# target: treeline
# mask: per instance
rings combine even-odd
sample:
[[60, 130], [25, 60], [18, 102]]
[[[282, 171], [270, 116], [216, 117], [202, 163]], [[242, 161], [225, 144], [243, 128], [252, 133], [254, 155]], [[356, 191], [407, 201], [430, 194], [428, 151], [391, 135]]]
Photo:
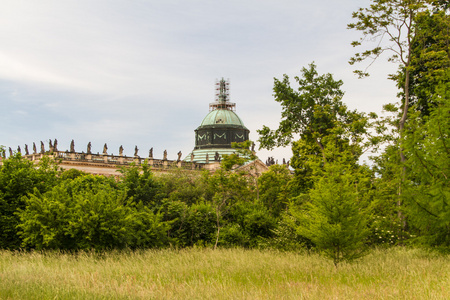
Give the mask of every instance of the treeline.
[[18, 154], [3, 161], [0, 171], [0, 202], [1, 248], [12, 249], [61, 249], [65, 250], [131, 248], [188, 247], [196, 245], [209, 247], [222, 246], [258, 247], [269, 243], [276, 235], [274, 231], [287, 205], [287, 186], [292, 177], [285, 166], [275, 165], [266, 173], [257, 179], [245, 173], [237, 173], [221, 169], [214, 173], [176, 171], [155, 176], [147, 165], [129, 167], [121, 169], [122, 175], [120, 179], [89, 174], [73, 169], [63, 171], [58, 169], [58, 164], [47, 156], [36, 166]]
[[[342, 81], [334, 79], [331, 74], [320, 75], [314, 62], [302, 69], [293, 86], [288, 75], [274, 81], [274, 98], [282, 107], [281, 122], [276, 130], [265, 126], [258, 131], [260, 148], [270, 149], [280, 146], [291, 146], [292, 152], [291, 165], [294, 175], [285, 166], [273, 165], [258, 178], [253, 172], [241, 173], [233, 171], [233, 166], [245, 164], [245, 158], [253, 159], [246, 143], [237, 149], [247, 155], [224, 157], [222, 168], [214, 173], [205, 172], [200, 174], [177, 172], [155, 177], [147, 166], [123, 169], [121, 180], [84, 174], [74, 170], [60, 172], [51, 160], [44, 160], [37, 168], [17, 154], [4, 161], [0, 171], [0, 247], [11, 249], [25, 248], [78, 250], [83, 249], [178, 247], [200, 246], [293, 249], [318, 249], [337, 263], [360, 257], [372, 246], [407, 245], [421, 245], [448, 252], [450, 248], [450, 30], [450, 18], [447, 1], [404, 0], [400, 1], [372, 0], [371, 7], [354, 12], [355, 23], [349, 24], [349, 28], [360, 31], [364, 37], [352, 44], [359, 47], [366, 40], [388, 37], [386, 43], [382, 41], [376, 47], [357, 54], [350, 60], [351, 64], [378, 58], [383, 52], [394, 51], [390, 61], [399, 62], [398, 73], [390, 76], [399, 87], [399, 103], [384, 105], [387, 114], [382, 117], [351, 110], [343, 103]], [[362, 154], [374, 152], [370, 165], [360, 164]], [[362, 77], [368, 74], [364, 71], [355, 71]]]

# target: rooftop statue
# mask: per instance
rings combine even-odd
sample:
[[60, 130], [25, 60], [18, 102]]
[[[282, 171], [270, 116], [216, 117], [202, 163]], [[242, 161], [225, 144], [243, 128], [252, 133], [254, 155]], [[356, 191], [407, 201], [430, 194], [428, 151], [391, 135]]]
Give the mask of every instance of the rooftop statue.
[[180, 150], [177, 155], [178, 155], [177, 161], [180, 161], [181, 159], [182, 153]]
[[53, 140], [49, 139], [49, 151], [52, 152], [54, 151], [54, 147], [53, 146], [52, 141]]
[[139, 150], [136, 144], [135, 149], [134, 155], [135, 157], [138, 156], [138, 152]]
[[57, 148], [58, 142], [56, 138], [55, 137], [54, 144], [54, 150], [55, 152], [59, 150]]
[[75, 152], [74, 142], [73, 138], [70, 144], [70, 152]]
[[103, 154], [106, 155], [107, 153], [108, 148], [106, 143], [105, 142], [103, 149]]
[[9, 152], [11, 158], [13, 155], [13, 153], [11, 147], [9, 147]]
[[45, 149], [44, 144], [41, 140], [41, 154], [44, 154], [45, 153]]
[[26, 143], [25, 146], [25, 155], [29, 155], [28, 145]]
[[153, 158], [153, 146], [149, 151], [149, 158]]
[[123, 149], [124, 151], [122, 144], [119, 148], [119, 155], [122, 156], [123, 154]]
[[90, 141], [87, 145], [87, 154], [91, 154], [91, 143]]
[[21, 149], [20, 146], [18, 146], [17, 151], [19, 153], [21, 153]]
[[268, 157], [267, 162], [266, 160], [266, 165], [269, 166], [274, 165], [275, 163], [274, 157]]
[[33, 154], [36, 154], [37, 152], [37, 150], [35, 142], [33, 142]]
[[163, 156], [163, 160], [167, 160], [167, 150], [164, 150]]

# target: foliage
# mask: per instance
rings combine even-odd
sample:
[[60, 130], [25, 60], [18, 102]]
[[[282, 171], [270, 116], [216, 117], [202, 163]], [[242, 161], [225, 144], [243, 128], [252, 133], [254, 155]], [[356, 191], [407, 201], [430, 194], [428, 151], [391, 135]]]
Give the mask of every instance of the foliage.
[[[278, 146], [285, 146], [291, 144], [293, 153], [291, 164], [296, 173], [297, 186], [300, 192], [304, 192], [313, 186], [311, 180], [313, 164], [319, 163], [323, 165], [328, 161], [325, 150], [325, 144], [333, 141], [337, 147], [343, 151], [350, 150], [353, 154], [356, 163], [362, 152], [361, 146], [368, 124], [368, 120], [363, 114], [356, 111], [350, 111], [342, 102], [343, 92], [340, 88], [343, 82], [334, 80], [332, 74], [319, 75], [313, 62], [308, 68], [302, 68], [302, 77], [294, 77], [299, 86], [297, 92], [290, 86], [289, 77], [285, 74], [282, 81], [275, 79], [274, 90], [275, 101], [279, 102], [282, 107], [282, 119], [277, 130], [272, 130], [266, 126], [259, 130], [261, 147], [269, 149]], [[320, 163], [316, 159], [321, 159]], [[300, 139], [296, 140], [297, 135]]]
[[421, 117], [419, 112], [413, 112], [404, 143], [407, 156], [406, 166], [409, 175], [405, 184], [405, 191], [404, 199], [408, 204], [410, 221], [418, 230], [421, 241], [430, 246], [441, 247], [449, 251], [450, 247], [450, 207], [448, 202], [450, 198], [450, 187], [449, 183], [450, 171], [450, 146], [449, 142], [450, 134], [450, 71], [447, 70], [447, 79], [438, 86], [434, 99], [436, 107], [430, 110], [430, 116]]
[[321, 138], [326, 135], [329, 128], [333, 127], [335, 120], [341, 116], [343, 105], [341, 101], [343, 93], [340, 89], [343, 82], [334, 80], [331, 74], [318, 75], [315, 64], [311, 63], [308, 68], [302, 68], [302, 78], [296, 76], [295, 79], [299, 86], [296, 92], [290, 85], [290, 81], [288, 76], [284, 75], [283, 80], [275, 79], [274, 88], [273, 88], [275, 100], [281, 104], [282, 110], [282, 119], [277, 130], [272, 130], [266, 126], [259, 130], [261, 147], [269, 149], [280, 146], [287, 146], [294, 140], [294, 136], [299, 134], [304, 139], [312, 140], [320, 146]]
[[45, 192], [57, 184], [58, 180], [57, 176], [58, 170], [56, 162], [47, 157], [43, 158], [37, 167], [30, 161], [22, 157], [19, 152], [7, 159], [3, 160], [3, 164], [0, 168], [0, 248], [18, 249], [21, 242], [18, 236], [16, 227], [19, 221], [16, 212], [25, 207], [25, 202], [23, 197], [30, 193], [39, 192]]
[[[378, 41], [377, 46], [371, 49], [356, 54], [348, 61], [352, 65], [357, 62], [361, 62], [367, 59], [371, 61], [369, 66], [385, 51], [393, 52], [393, 54], [388, 60], [392, 62], [400, 63], [400, 68], [403, 73], [399, 76], [390, 75], [391, 79], [401, 82], [400, 77], [404, 78], [402, 86], [403, 101], [401, 111], [401, 117], [398, 123], [398, 129], [400, 137], [404, 134], [404, 130], [407, 119], [411, 99], [410, 90], [412, 52], [412, 41], [415, 35], [414, 22], [418, 14], [427, 10], [427, 4], [432, 1], [424, 0], [372, 0], [369, 8], [361, 8], [351, 16], [357, 21], [348, 25], [348, 28], [357, 30], [362, 33], [362, 37], [357, 41], [352, 42], [353, 47], [361, 46], [363, 41]], [[354, 72], [361, 77], [368, 76], [367, 70], [358, 70]], [[401, 146], [399, 154], [403, 164], [406, 158]], [[405, 170], [403, 170], [402, 179], [405, 175]]]
[[[352, 64], [366, 60], [370, 60], [369, 66], [382, 54], [388, 51], [392, 51], [393, 53], [389, 61], [402, 63], [405, 68], [409, 67], [411, 56], [411, 41], [414, 35], [413, 25], [414, 19], [418, 13], [426, 9], [426, 4], [430, 1], [422, 0], [372, 0], [368, 8], [361, 8], [357, 11], [352, 13], [352, 17], [356, 20], [354, 23], [348, 24], [348, 28], [360, 31], [363, 35], [359, 40], [351, 42], [353, 47], [361, 46], [363, 42], [370, 41], [379, 40], [375, 47], [356, 54], [348, 61]], [[354, 72], [361, 77], [368, 76], [367, 70], [358, 70]]]
[[[350, 261], [365, 255], [367, 248], [365, 244], [369, 233], [367, 220], [371, 213], [368, 209], [367, 188], [369, 179], [362, 168], [356, 169], [347, 163], [346, 154], [341, 154], [332, 163], [328, 163], [324, 168], [324, 173], [315, 179], [314, 187], [309, 192], [310, 201], [298, 208], [291, 208], [292, 213], [300, 222], [298, 230], [301, 235], [311, 240], [314, 245], [328, 257], [332, 259], [336, 266], [343, 261]], [[328, 148], [329, 153], [336, 150]]]
[[215, 228], [216, 223], [214, 209], [210, 203], [200, 203], [189, 206], [189, 216], [188, 220], [189, 226], [189, 236], [188, 234], [189, 242], [187, 245], [193, 246], [194, 245], [210, 245], [212, 244], [215, 231], [216, 227]]
[[218, 242], [218, 245], [229, 248], [243, 247], [247, 247], [250, 242], [250, 238], [245, 232], [241, 225], [237, 223], [228, 223], [221, 228], [220, 235]]
[[211, 201], [215, 211], [217, 231], [216, 234], [216, 241], [214, 247], [216, 249], [219, 241], [220, 232], [224, 215], [226, 215], [231, 207], [238, 202], [243, 201], [251, 201], [254, 195], [252, 190], [246, 177], [242, 174], [226, 171], [223, 169], [218, 169], [212, 176], [205, 173], [204, 180], [207, 185], [207, 189], [213, 192]]
[[156, 197], [159, 191], [159, 186], [157, 182], [154, 178], [149, 166], [146, 161], [139, 166], [133, 165], [126, 167], [122, 167], [119, 171], [122, 173], [123, 177], [122, 177], [119, 185], [127, 190], [127, 194], [128, 198], [133, 198], [136, 203], [141, 202], [145, 205], [149, 206], [151, 205], [153, 206], [157, 204]]
[[231, 246], [239, 246], [249, 248], [258, 247], [262, 241], [273, 237], [273, 231], [276, 227], [276, 220], [265, 207], [257, 203], [245, 202], [239, 202], [231, 207], [226, 217], [226, 224], [222, 232], [219, 243], [220, 245]]
[[19, 234], [23, 240], [23, 246], [39, 249], [65, 249], [69, 250], [90, 249], [104, 249], [145, 246], [152, 247], [164, 245], [165, 236], [168, 226], [160, 222], [160, 217], [141, 204], [135, 204], [131, 199], [127, 199], [126, 191], [115, 189], [105, 180], [100, 176], [86, 175], [56, 186], [52, 190], [42, 194], [38, 193], [30, 194], [26, 201], [27, 207], [19, 212], [20, 222], [18, 226], [20, 230]]
[[276, 164], [269, 167], [269, 170], [263, 173], [258, 179], [260, 197], [259, 200], [267, 209], [269, 213], [276, 217], [280, 216], [281, 212], [287, 208], [288, 201], [291, 196], [291, 185], [292, 177], [289, 170], [286, 166]]
[[389, 247], [395, 245], [399, 243], [403, 243], [405, 239], [405, 233], [402, 229], [401, 223], [397, 217], [389, 214], [385, 215], [378, 214], [374, 214], [370, 216], [368, 223], [370, 224], [370, 233], [367, 240], [367, 244], [371, 246], [384, 247]]
[[166, 199], [163, 203], [161, 210], [161, 214], [163, 215], [163, 220], [171, 224], [171, 228], [168, 231], [168, 236], [171, 240], [171, 243], [181, 247], [187, 247], [197, 245], [203, 245], [201, 246], [211, 245], [213, 241], [214, 233], [216, 230], [216, 218], [214, 209], [210, 203], [202, 203], [194, 204], [189, 206], [185, 203], [180, 201], [174, 201]]
[[312, 242], [307, 238], [300, 233], [298, 229], [300, 226], [302, 221], [297, 217], [302, 214], [298, 213], [298, 209], [300, 206], [294, 203], [290, 203], [287, 210], [281, 214], [276, 227], [272, 230], [273, 234], [273, 237], [265, 240], [265, 244], [267, 248], [270, 248], [285, 251], [300, 251], [304, 249], [310, 249], [314, 246]]
[[383, 152], [379, 155], [372, 158], [374, 164], [372, 168], [376, 176], [373, 180], [373, 185], [375, 189], [373, 192], [373, 198], [371, 204], [373, 215], [370, 220], [372, 233], [369, 238], [369, 243], [373, 245], [381, 245], [404, 244], [411, 236], [406, 223], [405, 212], [405, 208], [402, 203], [403, 183], [403, 164], [401, 163], [399, 154], [400, 150], [397, 142], [386, 146]]
[[[445, 77], [445, 72], [450, 66], [450, 15], [443, 10], [432, 11], [426, 11], [418, 13], [414, 20], [414, 36], [411, 43], [411, 48], [412, 54], [410, 68], [410, 96], [411, 94], [410, 105], [416, 110], [420, 111], [422, 116], [429, 115], [430, 111], [436, 104], [434, 100], [435, 88]], [[404, 72], [400, 72], [398, 81], [400, 85], [404, 83]]]
[[65, 170], [61, 173], [60, 178], [62, 180], [72, 180], [78, 177], [83, 176], [88, 174], [84, 172], [77, 169], [68, 169], [66, 170]]
[[221, 167], [226, 171], [230, 171], [234, 167], [243, 165], [248, 161], [252, 161], [257, 158], [255, 154], [250, 149], [252, 142], [249, 140], [240, 143], [232, 142], [232, 148], [235, 149], [237, 153], [235, 153], [228, 155], [223, 155], [221, 163]]
[[169, 173], [160, 175], [156, 180], [159, 185], [159, 193], [158, 198], [167, 199], [174, 201], [181, 201], [189, 205], [191, 205], [202, 201], [205, 199], [212, 199], [211, 191], [208, 191], [204, 178], [202, 175], [183, 172], [177, 170]]

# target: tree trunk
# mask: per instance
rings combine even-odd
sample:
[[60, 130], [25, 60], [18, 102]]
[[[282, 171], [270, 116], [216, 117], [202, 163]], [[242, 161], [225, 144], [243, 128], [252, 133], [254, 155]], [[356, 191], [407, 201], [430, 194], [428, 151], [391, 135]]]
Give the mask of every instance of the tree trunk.
[[413, 16], [411, 11], [410, 16], [408, 30], [407, 37], [408, 35], [408, 41], [407, 58], [405, 63], [405, 72], [404, 95], [404, 103], [402, 116], [399, 122], [399, 133], [400, 139], [399, 143], [400, 149], [400, 155], [402, 166], [401, 183], [399, 189], [397, 205], [399, 207], [398, 216], [402, 225], [403, 231], [406, 227], [406, 223], [405, 218], [400, 208], [402, 204], [401, 197], [402, 192], [401, 185], [405, 181], [406, 177], [406, 167], [404, 164], [406, 161], [406, 159], [402, 145], [402, 140], [404, 136], [404, 129], [408, 114], [410, 91], [409, 93], [410, 76], [410, 72], [409, 68], [411, 59], [411, 28]]
[[220, 210], [221, 206], [217, 206], [219, 207], [216, 207], [216, 215], [217, 231], [215, 244], [213, 249], [216, 250], [217, 248], [219, 238], [220, 230]]
[[214, 247], [214, 250], [218, 249], [217, 248], [219, 237], [220, 232], [219, 219], [217, 219], [217, 230], [216, 239]]
[[316, 138], [315, 139], [315, 140], [317, 144], [320, 148], [322, 153], [323, 162], [325, 165], [326, 161], [326, 157], [325, 154], [324, 147], [320, 141]]

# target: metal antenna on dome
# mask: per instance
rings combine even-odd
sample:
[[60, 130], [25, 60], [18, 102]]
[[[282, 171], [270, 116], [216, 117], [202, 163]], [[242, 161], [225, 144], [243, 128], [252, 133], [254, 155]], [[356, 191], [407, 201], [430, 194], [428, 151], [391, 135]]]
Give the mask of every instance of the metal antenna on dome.
[[225, 80], [223, 77], [221, 80], [216, 80], [215, 87], [216, 85], [215, 91], [216, 89], [215, 98], [215, 102], [209, 104], [210, 111], [212, 111], [218, 109], [225, 109], [229, 110], [234, 111], [235, 109], [236, 104], [234, 103], [229, 102], [230, 95], [229, 90], [229, 79]]

